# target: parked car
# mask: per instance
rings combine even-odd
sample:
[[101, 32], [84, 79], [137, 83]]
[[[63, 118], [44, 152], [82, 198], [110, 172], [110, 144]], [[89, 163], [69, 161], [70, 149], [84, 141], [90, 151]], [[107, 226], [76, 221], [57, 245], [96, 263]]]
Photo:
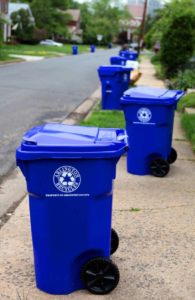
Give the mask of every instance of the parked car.
[[47, 40], [42, 40], [40, 43], [40, 45], [52, 46], [61, 47], [63, 46], [63, 44], [58, 42], [56, 42], [52, 40], [46, 39]]

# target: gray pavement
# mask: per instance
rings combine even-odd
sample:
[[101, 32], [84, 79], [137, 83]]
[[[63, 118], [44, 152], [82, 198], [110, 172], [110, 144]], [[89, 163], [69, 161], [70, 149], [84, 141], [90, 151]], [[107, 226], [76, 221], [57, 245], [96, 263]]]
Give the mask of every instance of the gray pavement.
[[[174, 126], [174, 146], [178, 152], [178, 159], [171, 167], [169, 174], [164, 178], [158, 178], [150, 176], [134, 176], [126, 172], [126, 158], [122, 157], [117, 168], [117, 177], [114, 188], [113, 211], [113, 225], [120, 237], [120, 245], [118, 250], [111, 259], [119, 266], [121, 278], [118, 287], [109, 295], [101, 296], [101, 299], [140, 300], [195, 300], [195, 294], [195, 217], [195, 190], [194, 186], [195, 178], [195, 157], [192, 152], [190, 144], [186, 141], [185, 136], [180, 126], [179, 116], [177, 113]], [[17, 209], [9, 221], [3, 227], [0, 232], [0, 300], [12, 299], [45, 300], [63, 300], [67, 299], [88, 300], [97, 299], [97, 296], [90, 294], [84, 290], [73, 293], [67, 296], [59, 296], [49, 295], [38, 290], [35, 285], [28, 205], [27, 197]], [[143, 60], [141, 66], [143, 74], [142, 83], [150, 76], [150, 86], [160, 86], [160, 82], [153, 77], [153, 67], [147, 60]], [[132, 208], [138, 208], [134, 212]]]
[[97, 67], [101, 64], [105, 64], [109, 63], [109, 58], [112, 54], [116, 54], [118, 50], [100, 50], [95, 53], [83, 54], [76, 56], [66, 56], [58, 58], [46, 59], [42, 61], [21, 63], [17, 64], [12, 64], [0, 66], [0, 109], [1, 113], [0, 124], [0, 177], [7, 174], [15, 165], [15, 149], [21, 140], [23, 133], [31, 127], [44, 122], [60, 122], [76, 107], [90, 95], [97, 87], [99, 82], [97, 74]]

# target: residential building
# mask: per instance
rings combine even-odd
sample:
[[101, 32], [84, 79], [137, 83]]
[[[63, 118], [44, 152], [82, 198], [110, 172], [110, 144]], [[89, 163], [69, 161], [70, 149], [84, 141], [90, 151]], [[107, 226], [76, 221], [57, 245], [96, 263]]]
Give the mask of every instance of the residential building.
[[9, 0], [0, 0], [0, 13], [1, 17], [3, 20], [4, 21], [2, 25], [1, 24], [2, 28], [3, 36], [4, 41], [7, 41], [8, 37], [12, 36], [11, 35], [10, 21], [8, 15], [8, 8]]
[[[162, 1], [160, 0], [148, 0], [147, 10], [147, 14], [152, 16], [153, 15], [155, 14], [155, 10], [159, 9], [163, 7]], [[130, 5], [144, 5], [145, 0], [127, 0], [127, 4]]]
[[69, 9], [64, 12], [68, 13], [71, 17], [71, 19], [68, 24], [68, 30], [71, 37], [71, 40], [77, 42], [82, 42], [82, 36], [83, 32], [80, 26], [80, 10], [78, 9]]

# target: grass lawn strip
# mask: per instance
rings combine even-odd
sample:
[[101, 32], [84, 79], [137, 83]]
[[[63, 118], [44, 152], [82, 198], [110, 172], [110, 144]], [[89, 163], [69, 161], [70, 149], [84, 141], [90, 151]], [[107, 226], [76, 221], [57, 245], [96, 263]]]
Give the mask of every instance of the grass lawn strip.
[[178, 111], [182, 112], [183, 113], [185, 109], [185, 108], [189, 107], [191, 108], [195, 108], [195, 92], [191, 93], [190, 93], [186, 95], [183, 97], [182, 98], [179, 102], [178, 105]]
[[182, 127], [183, 127], [189, 140], [190, 140], [192, 144], [192, 148], [195, 153], [195, 114], [183, 114], [181, 120]]
[[89, 117], [85, 120], [81, 121], [80, 125], [86, 126], [90, 126], [106, 128], [125, 128], [125, 122], [123, 112], [121, 111], [101, 110], [100, 104], [98, 104], [93, 111]]
[[[50, 46], [36, 45], [4, 45], [2, 49], [1, 48], [2, 56], [2, 57], [7, 56], [11, 54], [22, 55], [39, 56], [52, 57], [57, 56], [61, 56], [67, 54], [71, 54], [72, 52], [72, 44], [68, 44], [61, 47]], [[89, 45], [78, 45], [79, 53], [90, 52], [90, 48]]]

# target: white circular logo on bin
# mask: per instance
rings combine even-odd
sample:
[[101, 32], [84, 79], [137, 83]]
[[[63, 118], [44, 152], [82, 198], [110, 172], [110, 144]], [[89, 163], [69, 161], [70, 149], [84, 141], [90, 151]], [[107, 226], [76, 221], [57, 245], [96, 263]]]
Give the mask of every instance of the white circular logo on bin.
[[140, 122], [145, 123], [149, 122], [151, 120], [152, 116], [152, 112], [147, 108], [140, 108], [137, 113], [137, 117]]
[[53, 181], [56, 188], [62, 192], [67, 193], [71, 193], [78, 189], [81, 183], [81, 177], [79, 171], [75, 168], [71, 166], [62, 166], [56, 170], [53, 176]]

